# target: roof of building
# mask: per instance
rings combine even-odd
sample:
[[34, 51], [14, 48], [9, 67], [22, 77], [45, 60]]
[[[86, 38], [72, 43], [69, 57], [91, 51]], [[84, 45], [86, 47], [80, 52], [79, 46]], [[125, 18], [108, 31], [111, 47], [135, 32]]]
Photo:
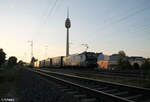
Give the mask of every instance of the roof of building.
[[127, 58], [130, 60], [140, 61], [145, 60], [145, 58], [138, 56], [132, 56]]

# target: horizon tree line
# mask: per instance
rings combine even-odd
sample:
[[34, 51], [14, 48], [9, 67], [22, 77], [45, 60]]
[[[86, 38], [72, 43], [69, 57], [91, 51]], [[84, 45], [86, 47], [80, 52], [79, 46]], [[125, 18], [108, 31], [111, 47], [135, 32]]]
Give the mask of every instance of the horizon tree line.
[[6, 53], [2, 50], [4, 49], [0, 48], [0, 68], [5, 67], [14, 67], [17, 63], [17, 58], [14, 56], [10, 56], [7, 61], [6, 58]]

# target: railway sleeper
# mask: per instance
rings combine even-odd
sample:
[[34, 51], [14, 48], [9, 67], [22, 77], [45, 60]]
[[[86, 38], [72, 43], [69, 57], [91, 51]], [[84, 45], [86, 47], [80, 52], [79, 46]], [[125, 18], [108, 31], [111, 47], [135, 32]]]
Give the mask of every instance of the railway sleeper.
[[66, 89], [61, 89], [62, 92], [66, 92], [75, 91], [73, 89], [65, 88]]
[[63, 89], [67, 89], [67, 87], [66, 87], [58, 86], [60, 87], [56, 87], [61, 90]]
[[103, 85], [93, 82], [88, 85], [95, 86], [99, 86], [99, 87]]
[[[88, 97], [84, 94], [78, 93], [80, 92], [73, 90], [75, 89], [68, 88], [64, 87], [66, 88], [60, 86], [61, 89], [62, 87], [61, 91], [65, 94], [67, 95], [65, 97], [67, 97], [68, 95], [69, 99], [72, 99], [72, 102], [96, 102], [96, 99], [93, 98], [88, 96]], [[66, 101], [68, 101], [67, 99]], [[64, 89], [63, 90], [63, 88], [64, 88]], [[65, 98], [65, 99], [66, 99], [67, 98]]]
[[113, 94], [118, 93], [120, 91], [116, 89], [116, 90], [113, 91], [113, 90], [109, 92], [106, 93]]
[[85, 98], [87, 99], [82, 99], [81, 102], [96, 102], [98, 101], [94, 98]]
[[96, 88], [96, 90], [103, 91], [109, 89], [108, 87], [98, 87], [100, 88]]
[[[86, 99], [94, 99], [86, 96], [86, 95], [79, 93], [79, 92], [71, 89], [62, 89], [64, 93], [66, 95], [64, 99], [66, 99], [67, 97], [72, 100], [72, 102], [82, 102], [82, 100], [86, 100]], [[87, 101], [85, 101], [85, 102], [96, 102], [95, 100], [87, 100]], [[68, 100], [66, 100], [68, 102]], [[83, 102], [84, 102], [84, 101]]]
[[82, 94], [77, 94], [79, 95], [73, 95], [73, 97], [76, 101], [77, 102], [82, 102], [80, 101], [87, 98], [87, 96]]
[[68, 88], [66, 86], [58, 85], [57, 84], [57, 88], [62, 89]]
[[71, 92], [67, 92], [67, 94], [76, 95], [80, 93], [76, 91], [69, 91]]
[[135, 101], [139, 100], [142, 96], [142, 94], [137, 94], [139, 95], [135, 95], [126, 97], [124, 97], [130, 100], [134, 100]]
[[98, 88], [102, 86], [99, 85], [93, 85], [92, 88]]
[[74, 95], [74, 98], [83, 99], [87, 97], [86, 95], [78, 94], [79, 95]]
[[128, 91], [124, 91], [122, 92], [115, 93], [112, 95], [121, 96], [129, 94], [128, 93]]
[[149, 100], [140, 101], [143, 102], [150, 102], [150, 98]]
[[109, 93], [113, 93], [119, 91], [116, 89], [109, 89], [111, 90], [106, 90], [103, 92]]

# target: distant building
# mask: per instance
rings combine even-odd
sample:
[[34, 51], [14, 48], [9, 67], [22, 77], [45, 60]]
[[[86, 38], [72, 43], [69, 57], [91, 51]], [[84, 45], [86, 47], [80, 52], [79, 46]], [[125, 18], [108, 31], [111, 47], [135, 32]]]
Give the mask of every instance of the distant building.
[[98, 57], [97, 61], [98, 67], [98, 68], [102, 69], [111, 70], [115, 68], [118, 64], [118, 56], [116, 55], [111, 56], [107, 55], [104, 55], [102, 52]]
[[[111, 70], [115, 69], [115, 68], [118, 64], [118, 60], [119, 56], [117, 54], [109, 56], [110, 55], [105, 55], [102, 53], [100, 54], [99, 55], [97, 60], [98, 68], [101, 69]], [[145, 59], [145, 58], [137, 56], [130, 56], [132, 57], [128, 57], [128, 59], [131, 65], [134, 66], [135, 64], [139, 64], [138, 65], [140, 68], [143, 63], [144, 63]]]
[[145, 59], [145, 58], [137, 56], [130, 56], [132, 57], [128, 57], [128, 59], [131, 65], [133, 66], [134, 64], [138, 64], [140, 68], [143, 63], [144, 63]]

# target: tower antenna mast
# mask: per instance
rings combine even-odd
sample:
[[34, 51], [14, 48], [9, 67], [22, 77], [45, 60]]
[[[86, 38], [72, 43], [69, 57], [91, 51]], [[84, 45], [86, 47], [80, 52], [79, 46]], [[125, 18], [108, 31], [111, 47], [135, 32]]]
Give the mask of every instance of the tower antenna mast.
[[67, 8], [67, 18], [69, 18], [69, 8]]

